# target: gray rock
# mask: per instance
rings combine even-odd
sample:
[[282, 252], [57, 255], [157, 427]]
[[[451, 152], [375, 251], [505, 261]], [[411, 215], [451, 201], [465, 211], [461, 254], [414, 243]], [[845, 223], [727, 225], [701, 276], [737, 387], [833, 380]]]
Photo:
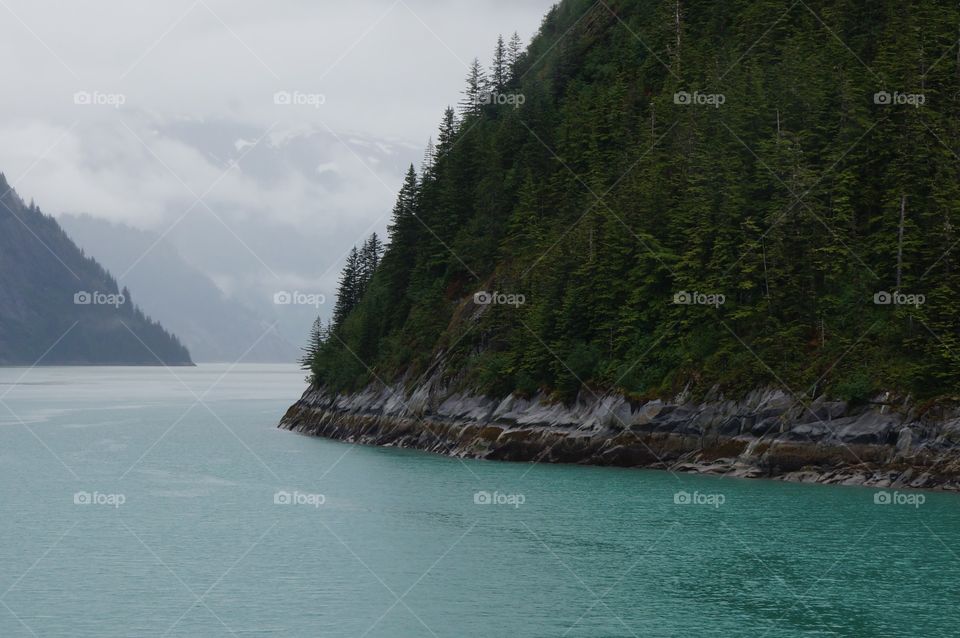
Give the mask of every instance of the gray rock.
[[845, 444], [886, 444], [894, 425], [899, 421], [895, 415], [882, 415], [875, 412], [867, 412], [852, 422], [836, 429], [835, 434], [836, 439]]

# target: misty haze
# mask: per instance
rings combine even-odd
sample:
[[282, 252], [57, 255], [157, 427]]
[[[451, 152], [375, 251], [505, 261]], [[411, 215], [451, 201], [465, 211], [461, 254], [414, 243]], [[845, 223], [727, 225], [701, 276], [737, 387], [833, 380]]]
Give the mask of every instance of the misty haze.
[[0, 0], [0, 46], [5, 89], [0, 109], [0, 637], [431, 636], [697, 636], [950, 636], [958, 625], [960, 446], [960, 6], [942, 1], [550, 0], [291, 2]]

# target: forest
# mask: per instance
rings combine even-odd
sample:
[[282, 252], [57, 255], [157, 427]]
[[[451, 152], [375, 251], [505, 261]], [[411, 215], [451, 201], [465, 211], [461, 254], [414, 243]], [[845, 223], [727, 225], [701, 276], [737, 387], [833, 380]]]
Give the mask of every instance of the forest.
[[342, 277], [335, 321], [313, 329], [305, 359], [314, 383], [347, 392], [375, 381], [415, 384], [440, 361], [450, 384], [497, 396], [543, 392], [572, 401], [585, 386], [641, 398], [722, 392], [735, 396], [759, 387], [778, 387], [808, 398], [823, 395], [864, 402], [886, 392], [928, 400], [952, 398], [960, 373], [960, 275], [954, 219], [960, 212], [960, 11], [956, 3], [834, 0], [815, 2], [664, 0], [654, 2], [565, 0], [551, 10], [528, 48], [516, 37], [496, 41], [490, 63], [473, 62], [458, 106], [444, 110], [435, 143], [429, 143], [421, 168], [411, 166], [397, 198], [384, 251], [375, 237], [354, 253]]
[[152, 365], [175, 366], [193, 365], [190, 354], [178, 338], [144, 313], [134, 302], [128, 289], [120, 286], [114, 277], [72, 241], [54, 218], [43, 213], [34, 202], [25, 203], [0, 172], [0, 366], [73, 365]]

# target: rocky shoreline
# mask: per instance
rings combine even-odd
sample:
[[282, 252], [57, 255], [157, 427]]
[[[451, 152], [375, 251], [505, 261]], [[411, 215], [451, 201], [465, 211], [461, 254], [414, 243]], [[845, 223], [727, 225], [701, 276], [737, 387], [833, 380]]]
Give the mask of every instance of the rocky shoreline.
[[413, 390], [377, 384], [355, 394], [341, 395], [313, 386], [288, 410], [278, 427], [301, 433], [356, 443], [419, 449], [456, 457], [525, 462], [567, 463], [644, 468], [813, 483], [960, 491], [960, 411], [929, 410], [922, 415], [914, 408], [876, 403], [853, 409], [842, 402], [819, 399], [804, 407], [781, 391], [759, 390], [740, 400], [715, 399], [696, 403], [687, 400], [634, 402], [615, 394], [581, 399], [571, 406], [552, 402], [541, 396], [528, 399], [512, 396], [501, 399], [450, 391], [428, 384]]

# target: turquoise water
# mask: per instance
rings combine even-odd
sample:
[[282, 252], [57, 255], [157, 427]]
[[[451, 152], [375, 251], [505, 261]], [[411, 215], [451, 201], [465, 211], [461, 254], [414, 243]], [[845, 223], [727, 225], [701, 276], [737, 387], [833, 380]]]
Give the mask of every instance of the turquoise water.
[[406, 451], [353, 446], [276, 431], [275, 422], [303, 387], [303, 374], [291, 367], [242, 365], [173, 370], [137, 368], [0, 370], [0, 636], [129, 637], [139, 636], [616, 637], [645, 636], [956, 636], [960, 630], [960, 501], [956, 496], [924, 492], [920, 499], [891, 494], [892, 505], [875, 504], [875, 490], [675, 475], [664, 472], [465, 461]]

